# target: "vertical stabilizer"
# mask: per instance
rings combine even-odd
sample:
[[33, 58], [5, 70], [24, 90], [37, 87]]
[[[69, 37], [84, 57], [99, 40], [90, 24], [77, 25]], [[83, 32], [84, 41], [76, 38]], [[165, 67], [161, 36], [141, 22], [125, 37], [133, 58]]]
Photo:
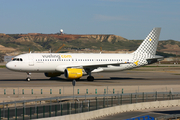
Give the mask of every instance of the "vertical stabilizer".
[[149, 34], [146, 38], [141, 44], [138, 48], [134, 53], [143, 54], [147, 54], [153, 56], [156, 54], [156, 51], [158, 43], [160, 33], [161, 29], [162, 28], [154, 28]]

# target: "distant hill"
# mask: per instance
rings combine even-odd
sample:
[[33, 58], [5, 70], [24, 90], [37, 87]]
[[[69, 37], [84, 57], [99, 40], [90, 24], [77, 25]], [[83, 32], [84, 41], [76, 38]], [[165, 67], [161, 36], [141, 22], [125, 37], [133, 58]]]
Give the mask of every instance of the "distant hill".
[[[79, 50], [84, 49], [99, 50], [101, 46], [103, 50], [110, 51], [118, 51], [125, 50], [132, 51], [136, 50], [139, 45], [141, 44], [142, 40], [127, 40], [127, 39], [120, 36], [114, 35], [82, 35], [62, 34], [64, 35], [56, 34], [47, 34], [32, 33], [28, 34], [0, 34], [0, 43], [1, 47], [8, 49], [7, 51], [5, 49], [3, 50], [0, 49], [0, 52], [4, 52], [21, 51], [28, 51], [30, 47], [30, 49], [36, 51], [47, 51], [51, 48], [52, 52], [56, 51], [63, 43], [67, 46], [64, 46], [62, 50], [68, 51], [71, 50]], [[172, 40], [167, 40], [165, 41], [160, 41], [158, 45], [158, 51], [161, 52], [172, 54], [176, 54], [176, 53], [180, 55], [180, 42]]]

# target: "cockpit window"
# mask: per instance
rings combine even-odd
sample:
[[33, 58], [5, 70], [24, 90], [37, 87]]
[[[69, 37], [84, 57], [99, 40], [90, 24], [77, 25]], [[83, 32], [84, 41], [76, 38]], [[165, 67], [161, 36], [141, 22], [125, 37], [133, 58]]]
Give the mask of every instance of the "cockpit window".
[[13, 58], [12, 62], [13, 61], [23, 61], [23, 59], [21, 58]]
[[14, 58], [13, 61], [17, 61], [17, 58]]

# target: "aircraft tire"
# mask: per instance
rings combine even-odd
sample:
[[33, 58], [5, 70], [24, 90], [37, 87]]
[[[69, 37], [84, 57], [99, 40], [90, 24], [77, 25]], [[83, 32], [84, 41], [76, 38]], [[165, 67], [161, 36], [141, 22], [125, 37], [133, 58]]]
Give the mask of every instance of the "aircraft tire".
[[89, 81], [94, 81], [94, 77], [92, 76], [88, 76], [87, 79]]
[[27, 77], [26, 79], [29, 83], [31, 79], [30, 78], [30, 77]]

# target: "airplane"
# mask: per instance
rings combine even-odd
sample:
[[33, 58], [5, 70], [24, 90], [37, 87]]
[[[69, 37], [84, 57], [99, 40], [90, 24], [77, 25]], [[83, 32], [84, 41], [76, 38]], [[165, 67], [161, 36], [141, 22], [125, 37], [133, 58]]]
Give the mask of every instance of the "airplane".
[[15, 57], [11, 61], [6, 64], [6, 68], [10, 70], [21, 72], [26, 72], [27, 76], [26, 80], [29, 81], [31, 80], [31, 73], [44, 73], [46, 77], [56, 77], [61, 75], [62, 73], [68, 79], [78, 80], [79, 79], [83, 76], [88, 75], [87, 80], [90, 81], [94, 81], [94, 77], [90, 74], [100, 72], [106, 72], [121, 71], [151, 64], [164, 59], [164, 58], [165, 57], [156, 55], [156, 51], [160, 34], [161, 28], [153, 28], [152, 30], [137, 49], [137, 50], [132, 53], [128, 54], [120, 54], [92, 53], [39, 53], [34, 53], [22, 54]]

